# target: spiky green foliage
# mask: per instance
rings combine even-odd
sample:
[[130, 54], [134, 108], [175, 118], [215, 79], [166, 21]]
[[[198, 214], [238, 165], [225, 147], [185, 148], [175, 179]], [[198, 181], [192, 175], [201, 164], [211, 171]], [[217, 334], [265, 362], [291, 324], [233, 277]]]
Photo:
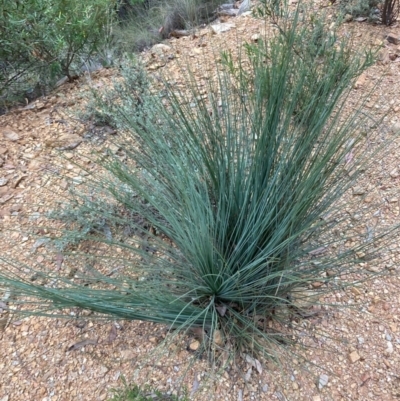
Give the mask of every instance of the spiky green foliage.
[[175, 30], [189, 30], [215, 19], [215, 11], [222, 2], [221, 0], [176, 0], [166, 2], [162, 0], [149, 0], [145, 2], [135, 2], [127, 9], [123, 19], [123, 23], [114, 29], [115, 42], [118, 48], [123, 52], [131, 53], [129, 52], [140, 50], [169, 37], [170, 33]]
[[[194, 326], [203, 329], [203, 348], [215, 353], [224, 343], [214, 344], [214, 336], [222, 337], [231, 348], [269, 355], [273, 349], [267, 345], [285, 335], [266, 323], [275, 320], [287, 322], [291, 315], [299, 312], [298, 298], [318, 299], [318, 292], [330, 291], [354, 272], [363, 273], [359, 263], [377, 257], [380, 244], [388, 233], [365, 234], [344, 211], [347, 200], [346, 193], [368, 165], [375, 148], [365, 147], [366, 139], [361, 129], [363, 116], [359, 109], [345, 116], [344, 105], [354, 79], [370, 62], [370, 58], [353, 54], [343, 39], [333, 38], [321, 28], [310, 55], [310, 39], [316, 32], [303, 28], [297, 13], [294, 20], [284, 19], [276, 36], [269, 41], [247, 46], [247, 55], [238, 63], [226, 52], [218, 69], [218, 79], [210, 84], [207, 96], [201, 95], [194, 78], [188, 77], [188, 92], [180, 92], [166, 81], [160, 88], [155, 85], [130, 93], [125, 90], [119, 102], [113, 102], [108, 115], [120, 129], [119, 145], [122, 154], [105, 154], [98, 162], [105, 172], [93, 177], [90, 184], [99, 199], [114, 204], [119, 212], [112, 214], [115, 223], [129, 218], [133, 231], [130, 239], [94, 235], [86, 238], [109, 246], [103, 255], [76, 252], [75, 275], [47, 272], [47, 285], [31, 283], [18, 264], [2, 267], [0, 282], [18, 293], [31, 297], [28, 312], [54, 314], [71, 307], [89, 309], [105, 316], [165, 323], [181, 331]], [[116, 245], [133, 258], [120, 256], [112, 249]], [[103, 210], [93, 202], [92, 207], [101, 215]]]
[[379, 0], [341, 0], [339, 4], [340, 10], [345, 14], [349, 14], [355, 18], [362, 17], [366, 17], [370, 19], [368, 20], [374, 21], [378, 21], [379, 17], [379, 9], [377, 9], [378, 5], [382, 2]]
[[176, 401], [180, 400], [183, 401], [188, 400], [184, 397], [177, 398], [177, 396], [166, 394], [160, 393], [162, 392], [152, 390], [148, 388], [142, 389], [138, 386], [134, 385], [128, 385], [124, 377], [122, 379], [124, 386], [122, 389], [116, 389], [112, 390], [114, 396], [108, 401]]

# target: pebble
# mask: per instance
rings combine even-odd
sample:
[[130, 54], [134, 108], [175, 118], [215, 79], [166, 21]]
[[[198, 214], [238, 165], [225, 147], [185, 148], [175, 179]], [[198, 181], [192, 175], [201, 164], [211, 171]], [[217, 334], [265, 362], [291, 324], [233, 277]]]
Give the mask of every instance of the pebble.
[[393, 353], [393, 346], [392, 342], [388, 341], [387, 344], [387, 348], [384, 353], [384, 355], [388, 356]]
[[353, 195], [357, 196], [362, 195], [363, 195], [367, 192], [365, 188], [361, 187], [357, 186], [359, 187], [354, 187], [353, 190]]
[[392, 337], [387, 333], [386, 332], [385, 339], [390, 342], [391, 340], [392, 342]]
[[326, 374], [323, 374], [319, 376], [318, 385], [318, 389], [320, 390], [328, 384], [329, 378]]
[[262, 390], [264, 393], [267, 393], [269, 389], [269, 388], [268, 384], [264, 384], [266, 385], [263, 385]]
[[354, 351], [349, 354], [349, 359], [351, 363], [354, 363], [360, 360], [360, 357], [358, 353], [356, 352], [358, 351]]
[[195, 351], [199, 348], [200, 344], [200, 342], [196, 340], [197, 341], [193, 341], [189, 346], [190, 350]]
[[352, 21], [353, 20], [353, 16], [350, 14], [346, 14], [344, 17], [344, 22], [348, 23]]
[[364, 338], [362, 337], [358, 337], [357, 339], [359, 344], [364, 344]]

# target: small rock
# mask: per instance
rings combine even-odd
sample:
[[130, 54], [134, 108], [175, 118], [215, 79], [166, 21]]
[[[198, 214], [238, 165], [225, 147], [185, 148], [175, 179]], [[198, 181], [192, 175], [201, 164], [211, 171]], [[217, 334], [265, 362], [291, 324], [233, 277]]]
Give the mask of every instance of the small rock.
[[312, 400], [313, 401], [321, 401], [321, 397], [318, 395], [316, 396], [314, 396]]
[[20, 204], [15, 204], [11, 206], [10, 209], [11, 212], [17, 212], [21, 211], [22, 207]]
[[1, 197], [0, 200], [0, 205], [3, 204], [4, 204], [9, 201], [9, 200], [13, 198], [14, 195], [10, 193], [11, 194], [6, 194]]
[[363, 195], [367, 192], [365, 188], [358, 186], [353, 188], [353, 195], [357, 196], [362, 195]]
[[162, 58], [165, 56], [166, 56], [171, 53], [172, 49], [171, 47], [165, 44], [159, 43], [160, 44], [156, 44], [151, 48], [150, 53], [154, 56], [152, 57], [157, 56]]
[[68, 189], [68, 181], [64, 179], [60, 182], [60, 187], [64, 190]]
[[393, 352], [394, 351], [392, 342], [388, 341], [387, 342], [387, 348], [384, 353], [385, 356], [388, 356], [392, 354]]
[[104, 366], [100, 366], [99, 372], [98, 376], [101, 377], [103, 377], [108, 373], [109, 369], [109, 368], [103, 365]]
[[397, 45], [399, 45], [400, 44], [400, 40], [399, 38], [394, 36], [395, 35], [388, 35], [386, 38], [386, 40], [390, 43]]
[[220, 346], [221, 345], [223, 344], [223, 338], [222, 334], [220, 330], [215, 330], [214, 333], [213, 337], [214, 341], [215, 344]]
[[75, 176], [77, 177], [73, 177], [72, 180], [76, 185], [79, 185], [83, 183], [84, 182], [84, 178], [80, 176]]
[[378, 273], [380, 271], [379, 267], [375, 266], [368, 266], [367, 265], [366, 270], [374, 273]]
[[352, 21], [353, 20], [353, 16], [350, 14], [346, 14], [344, 17], [344, 22], [348, 23]]
[[354, 363], [360, 360], [360, 357], [358, 353], [356, 352], [358, 351], [354, 351], [349, 354], [349, 359], [351, 363]]
[[385, 339], [390, 342], [392, 341], [392, 337], [387, 333], [385, 335]]
[[367, 78], [367, 76], [366, 72], [363, 72], [358, 78], [354, 86], [355, 89], [359, 89], [364, 86]]
[[329, 378], [326, 374], [323, 374], [319, 376], [318, 383], [318, 389], [320, 390], [328, 384]]
[[323, 284], [323, 282], [317, 281], [318, 282], [314, 282], [310, 285], [314, 288], [320, 288]]
[[299, 386], [297, 382], [293, 382], [292, 385], [293, 390], [295, 390], [295, 391], [299, 389]]
[[255, 33], [257, 34], [253, 34], [251, 37], [251, 39], [253, 42], [257, 42], [260, 38], [260, 34], [259, 33]]
[[269, 389], [269, 388], [268, 384], [266, 384], [262, 386], [262, 391], [265, 393], [267, 393]]
[[113, 154], [115, 154], [120, 150], [120, 146], [117, 145], [113, 143], [111, 143], [108, 147]]
[[124, 350], [120, 351], [121, 357], [121, 358], [125, 360], [128, 359], [133, 359], [135, 356], [135, 352], [134, 354], [133, 350], [127, 349], [129, 350]]
[[219, 24], [211, 25], [211, 30], [212, 28], [213, 33], [218, 34], [229, 31], [230, 29], [235, 28], [235, 26], [234, 24], [226, 23], [221, 23]]
[[2, 130], [2, 132], [4, 139], [14, 142], [19, 140], [19, 135], [10, 129], [6, 128]]
[[60, 137], [56, 138], [51, 138], [44, 141], [46, 146], [46, 147], [53, 148], [59, 148], [59, 150], [71, 150], [77, 147], [82, 141], [82, 137], [76, 134], [62, 134]]
[[393, 170], [390, 172], [390, 177], [395, 178], [399, 177], [399, 172], [397, 168]]
[[364, 344], [364, 338], [362, 337], [358, 337], [357, 339], [359, 344], [361, 345]]
[[396, 123], [395, 125], [394, 123], [391, 129], [394, 134], [400, 134], [400, 123]]
[[0, 401], [9, 401], [9, 397], [10, 396], [6, 395], [0, 399]]
[[0, 177], [0, 187], [3, 186], [5, 186], [8, 182], [9, 180], [6, 178], [2, 177], [1, 179]]
[[198, 349], [200, 346], [200, 342], [196, 340], [192, 342], [189, 346], [190, 350], [194, 351], [198, 350]]

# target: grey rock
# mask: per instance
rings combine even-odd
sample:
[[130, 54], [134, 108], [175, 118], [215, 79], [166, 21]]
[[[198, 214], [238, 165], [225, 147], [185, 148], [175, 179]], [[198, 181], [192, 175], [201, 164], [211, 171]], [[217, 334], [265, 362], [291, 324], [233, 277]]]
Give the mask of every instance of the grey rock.
[[329, 378], [326, 374], [322, 374], [319, 376], [318, 383], [318, 389], [320, 389], [320, 390], [328, 384]]

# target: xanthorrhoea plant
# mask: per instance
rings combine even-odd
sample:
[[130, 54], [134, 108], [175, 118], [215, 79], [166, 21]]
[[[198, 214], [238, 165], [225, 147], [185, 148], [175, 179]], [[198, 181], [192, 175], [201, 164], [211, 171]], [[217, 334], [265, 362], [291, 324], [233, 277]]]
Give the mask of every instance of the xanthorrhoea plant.
[[[278, 33], [268, 41], [246, 47], [248, 63], [234, 62], [227, 54], [207, 97], [200, 96], [194, 77], [188, 77], [188, 93], [181, 93], [167, 83], [163, 84], [162, 95], [155, 88], [129, 92], [123, 88], [121, 101], [108, 104], [106, 111], [121, 129], [119, 145], [126, 156], [126, 161], [110, 154], [97, 162], [107, 173], [93, 177], [91, 188], [125, 214], [111, 213], [101, 216], [104, 211], [93, 201], [93, 208], [103, 220], [130, 226], [132, 238], [116, 241], [109, 236], [87, 235], [90, 239], [110, 245], [110, 253], [101, 259], [112, 267], [116, 261], [125, 267], [112, 276], [106, 268], [76, 266], [79, 276], [45, 273], [54, 280], [45, 285], [36, 285], [12, 269], [2, 268], [0, 282], [20, 293], [38, 301], [29, 311], [52, 314], [57, 310], [73, 307], [89, 309], [105, 316], [165, 323], [182, 330], [197, 326], [204, 329], [204, 347], [212, 346], [215, 332], [236, 346], [267, 354], [266, 341], [275, 341], [277, 333], [259, 322], [288, 317], [282, 310], [298, 308], [293, 298], [316, 282], [323, 282], [318, 291], [329, 291], [329, 280], [359, 270], [361, 251], [373, 258], [387, 231], [365, 241], [355, 239], [359, 234], [342, 211], [345, 194], [368, 164], [364, 143], [365, 138], [357, 129], [363, 116], [359, 110], [343, 110], [353, 80], [367, 66], [369, 59], [353, 54], [344, 42], [319, 28], [318, 40], [313, 40], [315, 32], [300, 26], [297, 13], [293, 20], [283, 21]], [[111, 251], [116, 244], [139, 258], [121, 260]], [[354, 240], [352, 248], [341, 248], [348, 236]]]

